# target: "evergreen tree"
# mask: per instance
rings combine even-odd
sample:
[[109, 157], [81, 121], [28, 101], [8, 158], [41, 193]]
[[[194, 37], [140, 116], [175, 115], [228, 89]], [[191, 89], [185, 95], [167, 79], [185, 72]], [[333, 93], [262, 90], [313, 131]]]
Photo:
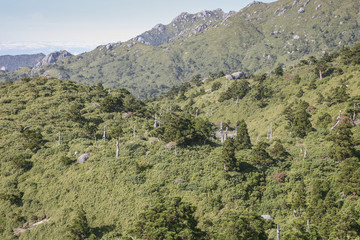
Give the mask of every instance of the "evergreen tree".
[[262, 141], [261, 141], [256, 145], [254, 146], [251, 152], [251, 162], [258, 166], [263, 167], [271, 165], [273, 162], [273, 161], [270, 156], [266, 150], [268, 146], [268, 144]]
[[346, 159], [340, 164], [340, 174], [338, 178], [338, 181], [342, 190], [345, 194], [355, 194], [359, 195], [360, 193], [360, 166], [359, 159], [355, 157], [350, 158]]
[[286, 150], [283, 145], [280, 141], [276, 141], [273, 147], [270, 152], [271, 156], [279, 159], [285, 159], [290, 155]]
[[86, 217], [86, 213], [83, 208], [82, 205], [79, 210], [77, 212], [76, 217], [72, 220], [71, 224], [67, 227], [69, 237], [72, 239], [77, 240], [82, 240], [90, 236], [90, 228]]
[[237, 130], [237, 134], [234, 140], [234, 145], [236, 149], [236, 150], [249, 149], [252, 147], [251, 141], [249, 136], [246, 122], [243, 120], [241, 120], [238, 124]]
[[275, 68], [275, 74], [278, 76], [283, 76], [284, 71], [283, 70], [282, 66], [280, 64], [279, 66]]
[[144, 239], [154, 240], [163, 239], [170, 239], [177, 240], [186, 239], [191, 240], [204, 239], [206, 234], [197, 227], [198, 222], [194, 216], [195, 208], [189, 204], [182, 202], [180, 198], [176, 198], [164, 201], [159, 200], [155, 205], [145, 210], [144, 212], [140, 214], [139, 219], [135, 224], [135, 228], [128, 233], [131, 237], [135, 236]]
[[234, 140], [229, 138], [229, 139], [226, 140], [222, 151], [222, 161], [224, 165], [224, 170], [226, 171], [230, 171], [234, 170], [237, 164], [237, 161], [235, 157], [235, 151]]
[[312, 131], [312, 125], [309, 119], [310, 117], [310, 116], [306, 111], [305, 109], [301, 109], [301, 108], [297, 111], [295, 112], [292, 129], [294, 136], [302, 138], [306, 136], [308, 133]]
[[342, 121], [333, 131], [327, 138], [327, 140], [329, 140], [333, 142], [333, 143], [329, 152], [330, 157], [339, 161], [342, 161], [355, 155], [355, 150], [354, 145], [353, 134], [351, 129], [352, 125], [349, 119], [345, 117]]
[[292, 207], [293, 205], [294, 211], [295, 209], [300, 217], [302, 213], [306, 208], [306, 198], [305, 185], [302, 179], [296, 186], [295, 191], [295, 195], [294, 197]]

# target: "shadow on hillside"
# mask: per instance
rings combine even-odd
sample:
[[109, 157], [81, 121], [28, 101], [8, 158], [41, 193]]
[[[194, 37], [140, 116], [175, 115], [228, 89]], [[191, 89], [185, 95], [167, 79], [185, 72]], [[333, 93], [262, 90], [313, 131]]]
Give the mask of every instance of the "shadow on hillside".
[[259, 169], [252, 165], [246, 162], [240, 162], [239, 165], [239, 171], [245, 173], [247, 173], [259, 171]]
[[106, 234], [114, 230], [115, 229], [115, 225], [107, 225], [103, 226], [92, 228], [92, 233], [98, 237], [100, 239]]

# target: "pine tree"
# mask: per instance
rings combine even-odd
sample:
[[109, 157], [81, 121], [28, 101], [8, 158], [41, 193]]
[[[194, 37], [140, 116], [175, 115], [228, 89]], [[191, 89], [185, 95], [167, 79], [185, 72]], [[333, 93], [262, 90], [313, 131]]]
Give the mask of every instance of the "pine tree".
[[71, 224], [67, 227], [68, 233], [70, 238], [76, 240], [82, 240], [86, 238], [90, 235], [90, 228], [86, 217], [86, 213], [83, 208], [82, 205], [77, 212], [77, 213], [76, 217], [73, 219]]
[[235, 151], [234, 140], [229, 138], [229, 139], [226, 140], [222, 151], [222, 159], [224, 166], [224, 170], [227, 171], [231, 171], [235, 169], [237, 160], [236, 161], [235, 155]]
[[352, 125], [349, 119], [345, 118], [342, 123], [339, 124], [334, 130], [327, 138], [327, 140], [329, 140], [333, 142], [333, 143], [329, 152], [330, 157], [339, 161], [342, 161], [355, 155], [355, 150], [354, 145], [353, 134], [351, 129]]
[[268, 146], [269, 145], [262, 141], [261, 141], [255, 146], [254, 146], [251, 152], [251, 162], [258, 166], [263, 167], [265, 167], [270, 165], [274, 162], [273, 161], [270, 156], [266, 150]]
[[238, 124], [237, 131], [237, 135], [234, 140], [234, 145], [236, 149], [236, 150], [249, 149], [252, 147], [251, 141], [249, 136], [246, 122], [243, 120], [241, 120]]
[[306, 111], [305, 109], [298, 109], [300, 110], [296, 111], [294, 117], [292, 130], [295, 136], [298, 137], [302, 138], [306, 136], [308, 133], [312, 131], [312, 125], [309, 119], [310, 117], [310, 116]]
[[128, 233], [131, 237], [135, 236], [141, 239], [147, 239], [151, 240], [160, 239], [186, 239], [191, 240], [204, 239], [206, 234], [196, 227], [198, 223], [194, 215], [196, 208], [187, 203], [184, 203], [179, 197], [165, 201], [160, 200], [153, 206], [141, 213], [138, 220], [135, 224], [135, 227]]

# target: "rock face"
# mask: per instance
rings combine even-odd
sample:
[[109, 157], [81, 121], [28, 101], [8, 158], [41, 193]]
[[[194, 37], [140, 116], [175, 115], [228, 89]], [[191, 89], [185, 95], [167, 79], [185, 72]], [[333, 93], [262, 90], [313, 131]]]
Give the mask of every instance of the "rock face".
[[60, 50], [62, 51], [57, 51], [49, 54], [46, 56], [39, 62], [35, 65], [35, 68], [39, 68], [43, 66], [44, 65], [53, 63], [60, 59], [62, 59], [69, 56], [73, 56], [73, 55], [65, 50]]
[[245, 76], [246, 75], [242, 72], [235, 72], [230, 75], [235, 79], [239, 79]]
[[157, 46], [170, 41], [175, 38], [181, 36], [187, 37], [188, 36], [195, 35], [206, 30], [210, 24], [222, 19], [225, 19], [236, 12], [224, 13], [221, 9], [217, 9], [212, 11], [203, 11], [198, 13], [192, 14], [186, 12], [182, 13], [178, 16], [168, 25], [158, 24], [150, 30], [132, 39], [141, 43], [150, 45]]
[[90, 153], [85, 153], [81, 155], [77, 158], [77, 162], [81, 164], [82, 163], [83, 163], [90, 158]]

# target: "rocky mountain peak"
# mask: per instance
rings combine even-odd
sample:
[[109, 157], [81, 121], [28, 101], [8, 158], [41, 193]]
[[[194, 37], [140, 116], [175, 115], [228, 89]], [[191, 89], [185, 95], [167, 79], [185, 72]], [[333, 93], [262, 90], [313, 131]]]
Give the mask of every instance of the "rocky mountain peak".
[[226, 13], [221, 9], [219, 8], [212, 11], [206, 10], [193, 14], [186, 12], [181, 13], [181, 14], [173, 19], [168, 25], [158, 24], [148, 31], [132, 39], [141, 43], [150, 45], [157, 46], [170, 41], [175, 38], [181, 36], [190, 36], [198, 33], [203, 31], [211, 24], [217, 21], [225, 18], [235, 13], [236, 12]]
[[44, 65], [56, 62], [57, 61], [60, 59], [62, 59], [69, 56], [73, 56], [72, 54], [65, 50], [60, 50], [62, 51], [56, 51], [49, 54], [44, 57], [40, 62], [35, 65], [35, 68], [39, 68], [43, 66]]

